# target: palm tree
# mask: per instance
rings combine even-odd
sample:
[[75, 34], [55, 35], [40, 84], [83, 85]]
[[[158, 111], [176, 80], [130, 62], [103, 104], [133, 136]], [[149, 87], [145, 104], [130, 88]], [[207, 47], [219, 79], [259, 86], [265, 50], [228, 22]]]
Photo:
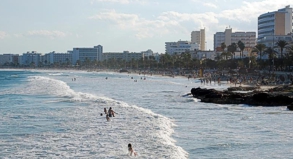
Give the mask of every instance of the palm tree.
[[221, 47], [222, 51], [224, 51], [226, 47], [226, 45], [223, 41], [223, 43], [221, 43]]
[[181, 54], [181, 59], [184, 64], [185, 64], [185, 68], [188, 68], [190, 64], [191, 60], [191, 56], [190, 52], [186, 52], [188, 51], [185, 52]]
[[232, 44], [228, 46], [228, 51], [232, 53], [234, 56], [235, 59], [235, 53], [237, 49], [237, 44], [236, 43], [232, 43]]
[[258, 44], [254, 47], [256, 48], [258, 53], [259, 53], [260, 57], [260, 61], [261, 59], [263, 50], [264, 51], [266, 47], [266, 45], [264, 44]]
[[267, 54], [268, 54], [269, 58], [270, 68], [271, 71], [271, 64], [274, 63], [274, 57], [275, 59], [277, 52], [271, 47], [267, 47], [269, 48], [265, 48], [267, 49], [263, 52]]
[[276, 43], [279, 48], [280, 46], [281, 54], [281, 69], [283, 69], [283, 49], [289, 44], [284, 40], [280, 40]]
[[232, 56], [233, 58], [233, 56], [231, 52], [222, 52], [220, 56], [221, 57], [223, 58], [224, 56], [226, 61], [230, 55], [231, 58]]
[[293, 57], [293, 45], [290, 45], [286, 50], [287, 54]]
[[283, 40], [280, 40], [276, 43], [279, 48], [280, 46], [281, 52], [281, 58], [283, 58], [283, 49], [289, 44], [287, 42]]
[[293, 66], [293, 61], [292, 63], [293, 59], [293, 44], [289, 46], [286, 48], [285, 60], [284, 58], [286, 64], [290, 70], [293, 69], [289, 67]]
[[240, 57], [243, 58], [243, 52], [245, 48], [245, 44], [241, 41], [237, 41], [239, 42], [237, 44], [240, 50]]
[[215, 60], [218, 61], [222, 60], [221, 59], [221, 56], [218, 54], [216, 54]]

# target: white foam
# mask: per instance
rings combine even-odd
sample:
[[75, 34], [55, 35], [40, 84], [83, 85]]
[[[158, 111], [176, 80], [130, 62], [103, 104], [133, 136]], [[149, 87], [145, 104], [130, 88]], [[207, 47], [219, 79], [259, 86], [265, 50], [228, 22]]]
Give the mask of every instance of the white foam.
[[59, 76], [63, 75], [63, 73], [49, 73], [50, 76]]
[[[175, 145], [175, 140], [170, 137], [174, 132], [173, 127], [176, 126], [170, 119], [164, 116], [154, 113], [150, 110], [146, 109], [120, 101], [87, 93], [80, 92], [76, 92], [68, 86], [65, 82], [47, 77], [37, 76], [29, 77], [29, 83], [22, 89], [15, 90], [15, 93], [38, 95], [50, 95], [64, 98], [76, 102], [86, 102], [89, 106], [82, 106], [74, 108], [69, 108], [61, 112], [48, 112], [51, 116], [61, 117], [66, 119], [62, 124], [61, 128], [67, 130], [67, 132], [61, 133], [57, 133], [49, 132], [42, 134], [33, 135], [26, 138], [18, 138], [18, 140], [22, 140], [22, 144], [15, 155], [25, 154], [26, 157], [36, 157], [36, 154], [45, 155], [48, 157], [56, 157], [56, 155], [66, 158], [86, 157], [89, 158], [107, 158], [116, 157], [124, 158], [128, 143], [132, 143], [139, 156], [143, 158], [187, 158], [188, 153], [181, 148]], [[103, 112], [104, 107], [112, 107], [114, 111], [118, 113], [110, 122], [106, 122], [105, 116], [98, 115]]]

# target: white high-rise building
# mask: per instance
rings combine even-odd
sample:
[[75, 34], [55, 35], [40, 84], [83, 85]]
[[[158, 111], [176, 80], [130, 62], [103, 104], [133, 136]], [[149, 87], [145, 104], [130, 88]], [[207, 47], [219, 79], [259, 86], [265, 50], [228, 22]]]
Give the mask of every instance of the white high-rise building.
[[72, 55], [72, 62], [75, 66], [77, 63], [77, 61], [82, 62], [80, 63], [87, 61], [87, 60], [92, 61], [102, 61], [103, 47], [100, 45], [96, 46], [92, 47], [94, 48], [73, 48]]
[[73, 64], [71, 63], [72, 59], [72, 54], [70, 53], [55, 53], [55, 51], [48, 53], [43, 56], [43, 60], [42, 60], [44, 65], [55, 64], [53, 63], [66, 64]]
[[165, 53], [172, 55], [177, 54], [179, 55], [187, 51], [190, 51], [199, 50], [199, 45], [197, 43], [193, 43], [189, 41], [179, 41], [177, 42], [165, 42]]
[[2, 54], [4, 55], [0, 55], [0, 65], [2, 65], [6, 63], [11, 63], [13, 60], [13, 54]]
[[107, 52], [103, 53], [103, 60], [107, 60], [111, 59], [120, 60], [131, 61], [132, 59], [136, 60], [140, 59], [144, 57], [144, 53], [140, 52], [140, 53], [125, 51], [121, 52]]
[[259, 16], [258, 19], [258, 40], [260, 43], [263, 39], [265, 37], [269, 35], [287, 35], [291, 33], [292, 33], [292, 24], [293, 26], [292, 19], [292, 9], [289, 5], [284, 8], [277, 11], [265, 13]]
[[256, 44], [256, 32], [232, 32], [232, 28], [228, 28], [223, 32], [218, 32], [215, 34], [214, 35], [214, 49], [217, 50], [220, 48], [222, 43], [225, 43], [226, 46], [230, 45], [233, 43], [238, 43], [238, 41], [242, 41], [245, 45], [246, 48], [251, 48], [255, 46]]
[[191, 42], [193, 43], [197, 43], [199, 46], [199, 50], [203, 50], [202, 51], [206, 50], [206, 46], [205, 35], [205, 29], [200, 29], [200, 31], [192, 31], [191, 34]]
[[21, 59], [20, 63], [21, 65], [32, 66], [39, 66], [39, 64], [41, 61], [41, 53], [37, 53], [37, 51], [33, 51], [31, 52], [23, 53], [22, 57], [21, 55]]

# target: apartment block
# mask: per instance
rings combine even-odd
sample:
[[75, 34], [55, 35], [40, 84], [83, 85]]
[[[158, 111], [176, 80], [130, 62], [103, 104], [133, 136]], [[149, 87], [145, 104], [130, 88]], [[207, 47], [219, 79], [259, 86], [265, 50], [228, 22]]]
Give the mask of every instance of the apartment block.
[[206, 46], [205, 33], [205, 29], [201, 29], [198, 31], [192, 31], [191, 34], [191, 43], [197, 43], [199, 46], [199, 50], [203, 50], [202, 51], [206, 50]]
[[256, 32], [232, 32], [232, 28], [226, 28], [224, 32], [218, 32], [214, 34], [214, 50], [219, 50], [219, 47], [220, 49], [222, 43], [225, 43], [226, 45], [227, 46], [232, 44], [233, 43], [238, 43], [238, 41], [242, 41], [245, 45], [246, 48], [251, 48], [255, 46], [256, 44]]
[[191, 52], [189, 51], [199, 50], [199, 46], [198, 43], [196, 43], [189, 41], [180, 41], [176, 42], [165, 42], [165, 53], [171, 55], [177, 54], [179, 55], [185, 52]]
[[293, 27], [292, 18], [292, 9], [289, 5], [284, 8], [280, 9], [276, 11], [266, 13], [262, 14], [258, 17], [258, 42], [260, 42], [264, 39], [263, 38], [269, 35], [287, 35], [291, 33], [292, 33], [292, 25]]

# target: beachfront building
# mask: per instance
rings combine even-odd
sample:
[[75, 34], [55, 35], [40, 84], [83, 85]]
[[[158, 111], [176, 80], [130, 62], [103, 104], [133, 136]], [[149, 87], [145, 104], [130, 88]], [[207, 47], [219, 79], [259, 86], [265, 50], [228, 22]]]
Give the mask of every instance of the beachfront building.
[[196, 43], [194, 43], [190, 41], [179, 41], [177, 42], [165, 42], [165, 53], [170, 55], [174, 55], [175, 54], [179, 55], [183, 53], [192, 51], [197, 50], [199, 50], [199, 45]]
[[256, 44], [256, 32], [232, 32], [232, 28], [226, 28], [224, 32], [218, 32], [215, 34], [214, 35], [214, 50], [221, 50], [218, 48], [221, 48], [221, 44], [224, 43], [228, 46], [232, 44], [233, 43], [238, 43], [238, 41], [242, 41], [245, 45], [246, 49], [250, 49], [254, 47]]
[[259, 39], [258, 43], [266, 44], [264, 45], [269, 46], [273, 46], [273, 43], [276, 47], [276, 43], [280, 40], [286, 41], [287, 43], [292, 44], [293, 42], [293, 34], [289, 34], [287, 35], [268, 35], [264, 36], [260, 41]]
[[80, 65], [80, 63], [86, 63], [92, 61], [102, 61], [103, 47], [101, 45], [97, 45], [92, 48], [73, 48], [73, 50], [68, 53], [71, 53], [72, 55], [72, 64], [75, 65]]
[[200, 60], [209, 59], [214, 60], [216, 56], [216, 52], [214, 51], [204, 51], [198, 50], [200, 51], [192, 51], [191, 53], [191, 57], [192, 59], [196, 59]]
[[140, 53], [144, 54], [145, 57], [153, 56], [154, 54], [154, 52], [150, 49], [146, 50], [148, 51], [143, 51]]
[[31, 52], [23, 53], [23, 55], [21, 56], [19, 56], [19, 63], [20, 65], [29, 66], [39, 66], [39, 65], [41, 61], [41, 53], [38, 53], [37, 51], [33, 51]]
[[155, 59], [158, 63], [160, 61], [160, 57], [162, 54], [157, 53], [153, 53], [154, 60]]
[[136, 60], [140, 59], [144, 57], [144, 53], [140, 52], [142, 53], [128, 52], [130, 51], [125, 51], [121, 52], [106, 52], [102, 54], [102, 58], [103, 60], [107, 60], [111, 59], [120, 60], [129, 61], [133, 59]]
[[48, 53], [42, 56], [42, 61], [44, 65], [61, 64], [65, 64], [69, 65], [72, 64], [72, 53], [57, 53], [54, 51], [49, 53]]
[[157, 61], [159, 61], [160, 57], [160, 54], [159, 53], [155, 53], [150, 49], [146, 50], [148, 51], [144, 51], [140, 52], [142, 53], [144, 58], [148, 57], [152, 57]]
[[[286, 35], [267, 35], [265, 36], [260, 40], [257, 42], [260, 43], [264, 44], [269, 47], [272, 47], [274, 43], [274, 50], [279, 53], [276, 56], [279, 58], [281, 58], [281, 50], [276, 44], [279, 40], [286, 41], [287, 43], [292, 45], [293, 43], [293, 34], [290, 34]], [[266, 59], [269, 57], [266, 55], [265, 55], [261, 58]], [[283, 51], [283, 53], [286, 52], [286, 48], [287, 50], [286, 46]]]
[[199, 46], [199, 50], [203, 50], [201, 51], [207, 50], [204, 48], [206, 48], [205, 33], [205, 29], [201, 29], [198, 31], [192, 31], [191, 34], [191, 43], [197, 43]]
[[4, 54], [0, 55], [0, 65], [7, 65], [13, 62], [13, 54]]
[[[280, 9], [276, 11], [265, 13], [259, 16], [258, 19], [258, 43], [262, 43], [267, 40], [268, 36], [272, 35], [273, 36], [287, 35], [292, 33], [292, 24], [293, 26], [292, 19], [292, 9], [289, 5], [284, 8]], [[266, 46], [272, 46], [272, 43], [269, 43], [271, 44]]]

